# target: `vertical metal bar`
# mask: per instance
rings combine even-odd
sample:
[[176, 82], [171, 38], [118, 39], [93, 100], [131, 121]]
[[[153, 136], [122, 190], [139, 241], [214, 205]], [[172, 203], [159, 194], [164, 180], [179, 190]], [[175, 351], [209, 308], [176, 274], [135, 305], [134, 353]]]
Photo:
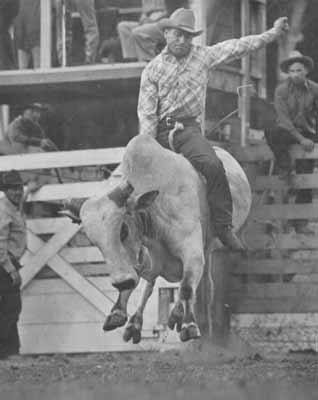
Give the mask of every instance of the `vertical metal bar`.
[[[194, 0], [190, 1], [191, 8], [195, 14], [196, 24], [196, 29], [203, 29], [203, 34], [194, 38], [194, 43], [202, 46], [206, 45], [207, 37], [207, 0]], [[202, 118], [201, 123], [201, 131], [204, 136], [205, 134], [205, 121], [206, 113], [205, 109], [206, 97], [206, 90], [203, 97], [203, 112], [201, 118]]]
[[62, 35], [62, 65], [60, 66], [65, 67], [67, 64], [66, 43], [66, 0], [62, 0], [62, 17], [61, 21], [60, 21], [62, 25], [61, 29]]
[[[259, 96], [263, 98], [267, 98], [267, 87], [266, 66], [266, 48], [262, 50], [261, 51], [261, 56], [260, 54], [261, 62], [261, 66], [260, 66], [262, 78], [261, 79], [259, 91]], [[264, 32], [266, 30], [267, 26], [266, 5], [266, 1], [265, 3], [261, 3], [259, 4], [260, 32]]]
[[51, 68], [51, 47], [52, 31], [51, 8], [51, 0], [41, 0], [40, 7], [41, 5], [40, 22], [40, 68]]
[[8, 127], [9, 121], [9, 114], [10, 110], [8, 105], [1, 105], [0, 108], [0, 139], [1, 141], [4, 137], [4, 135]]
[[[250, 72], [250, 57], [249, 55], [242, 58], [242, 71], [243, 75], [242, 84], [241, 111], [241, 138], [240, 143], [242, 147], [246, 147], [246, 141], [249, 133], [250, 123], [250, 103], [249, 88], [246, 86], [250, 84], [251, 73]], [[241, 35], [244, 36], [250, 34], [250, 0], [241, 0]]]

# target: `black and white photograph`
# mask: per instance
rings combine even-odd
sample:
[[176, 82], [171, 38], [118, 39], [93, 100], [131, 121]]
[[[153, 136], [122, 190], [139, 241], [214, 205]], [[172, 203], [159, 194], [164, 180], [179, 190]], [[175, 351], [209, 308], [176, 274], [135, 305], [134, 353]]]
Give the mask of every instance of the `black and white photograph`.
[[89, 400], [310, 400], [318, 397], [318, 0], [0, 0], [0, 400]]

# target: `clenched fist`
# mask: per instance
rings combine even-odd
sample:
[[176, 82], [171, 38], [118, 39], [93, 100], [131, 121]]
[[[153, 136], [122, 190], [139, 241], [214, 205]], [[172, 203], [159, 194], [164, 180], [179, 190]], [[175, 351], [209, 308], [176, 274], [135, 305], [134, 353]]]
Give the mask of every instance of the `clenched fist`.
[[279, 17], [274, 23], [273, 27], [281, 34], [287, 33], [289, 29], [288, 18], [286, 17]]

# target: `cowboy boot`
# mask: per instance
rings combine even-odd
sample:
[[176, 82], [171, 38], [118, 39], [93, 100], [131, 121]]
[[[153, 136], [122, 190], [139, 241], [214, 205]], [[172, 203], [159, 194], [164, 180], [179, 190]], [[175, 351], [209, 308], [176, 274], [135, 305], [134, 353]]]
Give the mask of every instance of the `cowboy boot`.
[[225, 225], [217, 228], [216, 233], [218, 238], [224, 246], [233, 251], [244, 252], [248, 251], [247, 250], [247, 249], [243, 244], [241, 241], [233, 231], [231, 227], [227, 225]]

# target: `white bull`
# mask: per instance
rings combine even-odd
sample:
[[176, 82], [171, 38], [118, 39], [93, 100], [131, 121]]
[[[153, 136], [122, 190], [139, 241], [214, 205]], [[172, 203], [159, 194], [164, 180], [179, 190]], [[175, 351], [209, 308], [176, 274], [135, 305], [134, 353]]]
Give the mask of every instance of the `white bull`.
[[[141, 340], [142, 318], [143, 312], [148, 299], [151, 294], [157, 277], [161, 276], [170, 282], [181, 282], [177, 303], [170, 313], [168, 325], [172, 329], [177, 328], [183, 341], [199, 337], [200, 333], [194, 314], [195, 296], [214, 237], [213, 228], [209, 222], [209, 212], [204, 181], [184, 157], [160, 146], [155, 139], [147, 135], [138, 135], [128, 143], [121, 166], [121, 183], [104, 195], [91, 198], [84, 202], [80, 210], [80, 217], [85, 231], [91, 242], [100, 249], [110, 269], [112, 283], [119, 291], [119, 297], [104, 325], [104, 330], [112, 330], [127, 323], [127, 305], [129, 297], [141, 277], [146, 280], [147, 284], [137, 311], [129, 320], [124, 335], [124, 340], [137, 343]], [[247, 218], [251, 203], [251, 190], [244, 171], [232, 156], [222, 149], [216, 148], [217, 155], [223, 162], [230, 186], [233, 202], [233, 225], [235, 230], [239, 229]]]

